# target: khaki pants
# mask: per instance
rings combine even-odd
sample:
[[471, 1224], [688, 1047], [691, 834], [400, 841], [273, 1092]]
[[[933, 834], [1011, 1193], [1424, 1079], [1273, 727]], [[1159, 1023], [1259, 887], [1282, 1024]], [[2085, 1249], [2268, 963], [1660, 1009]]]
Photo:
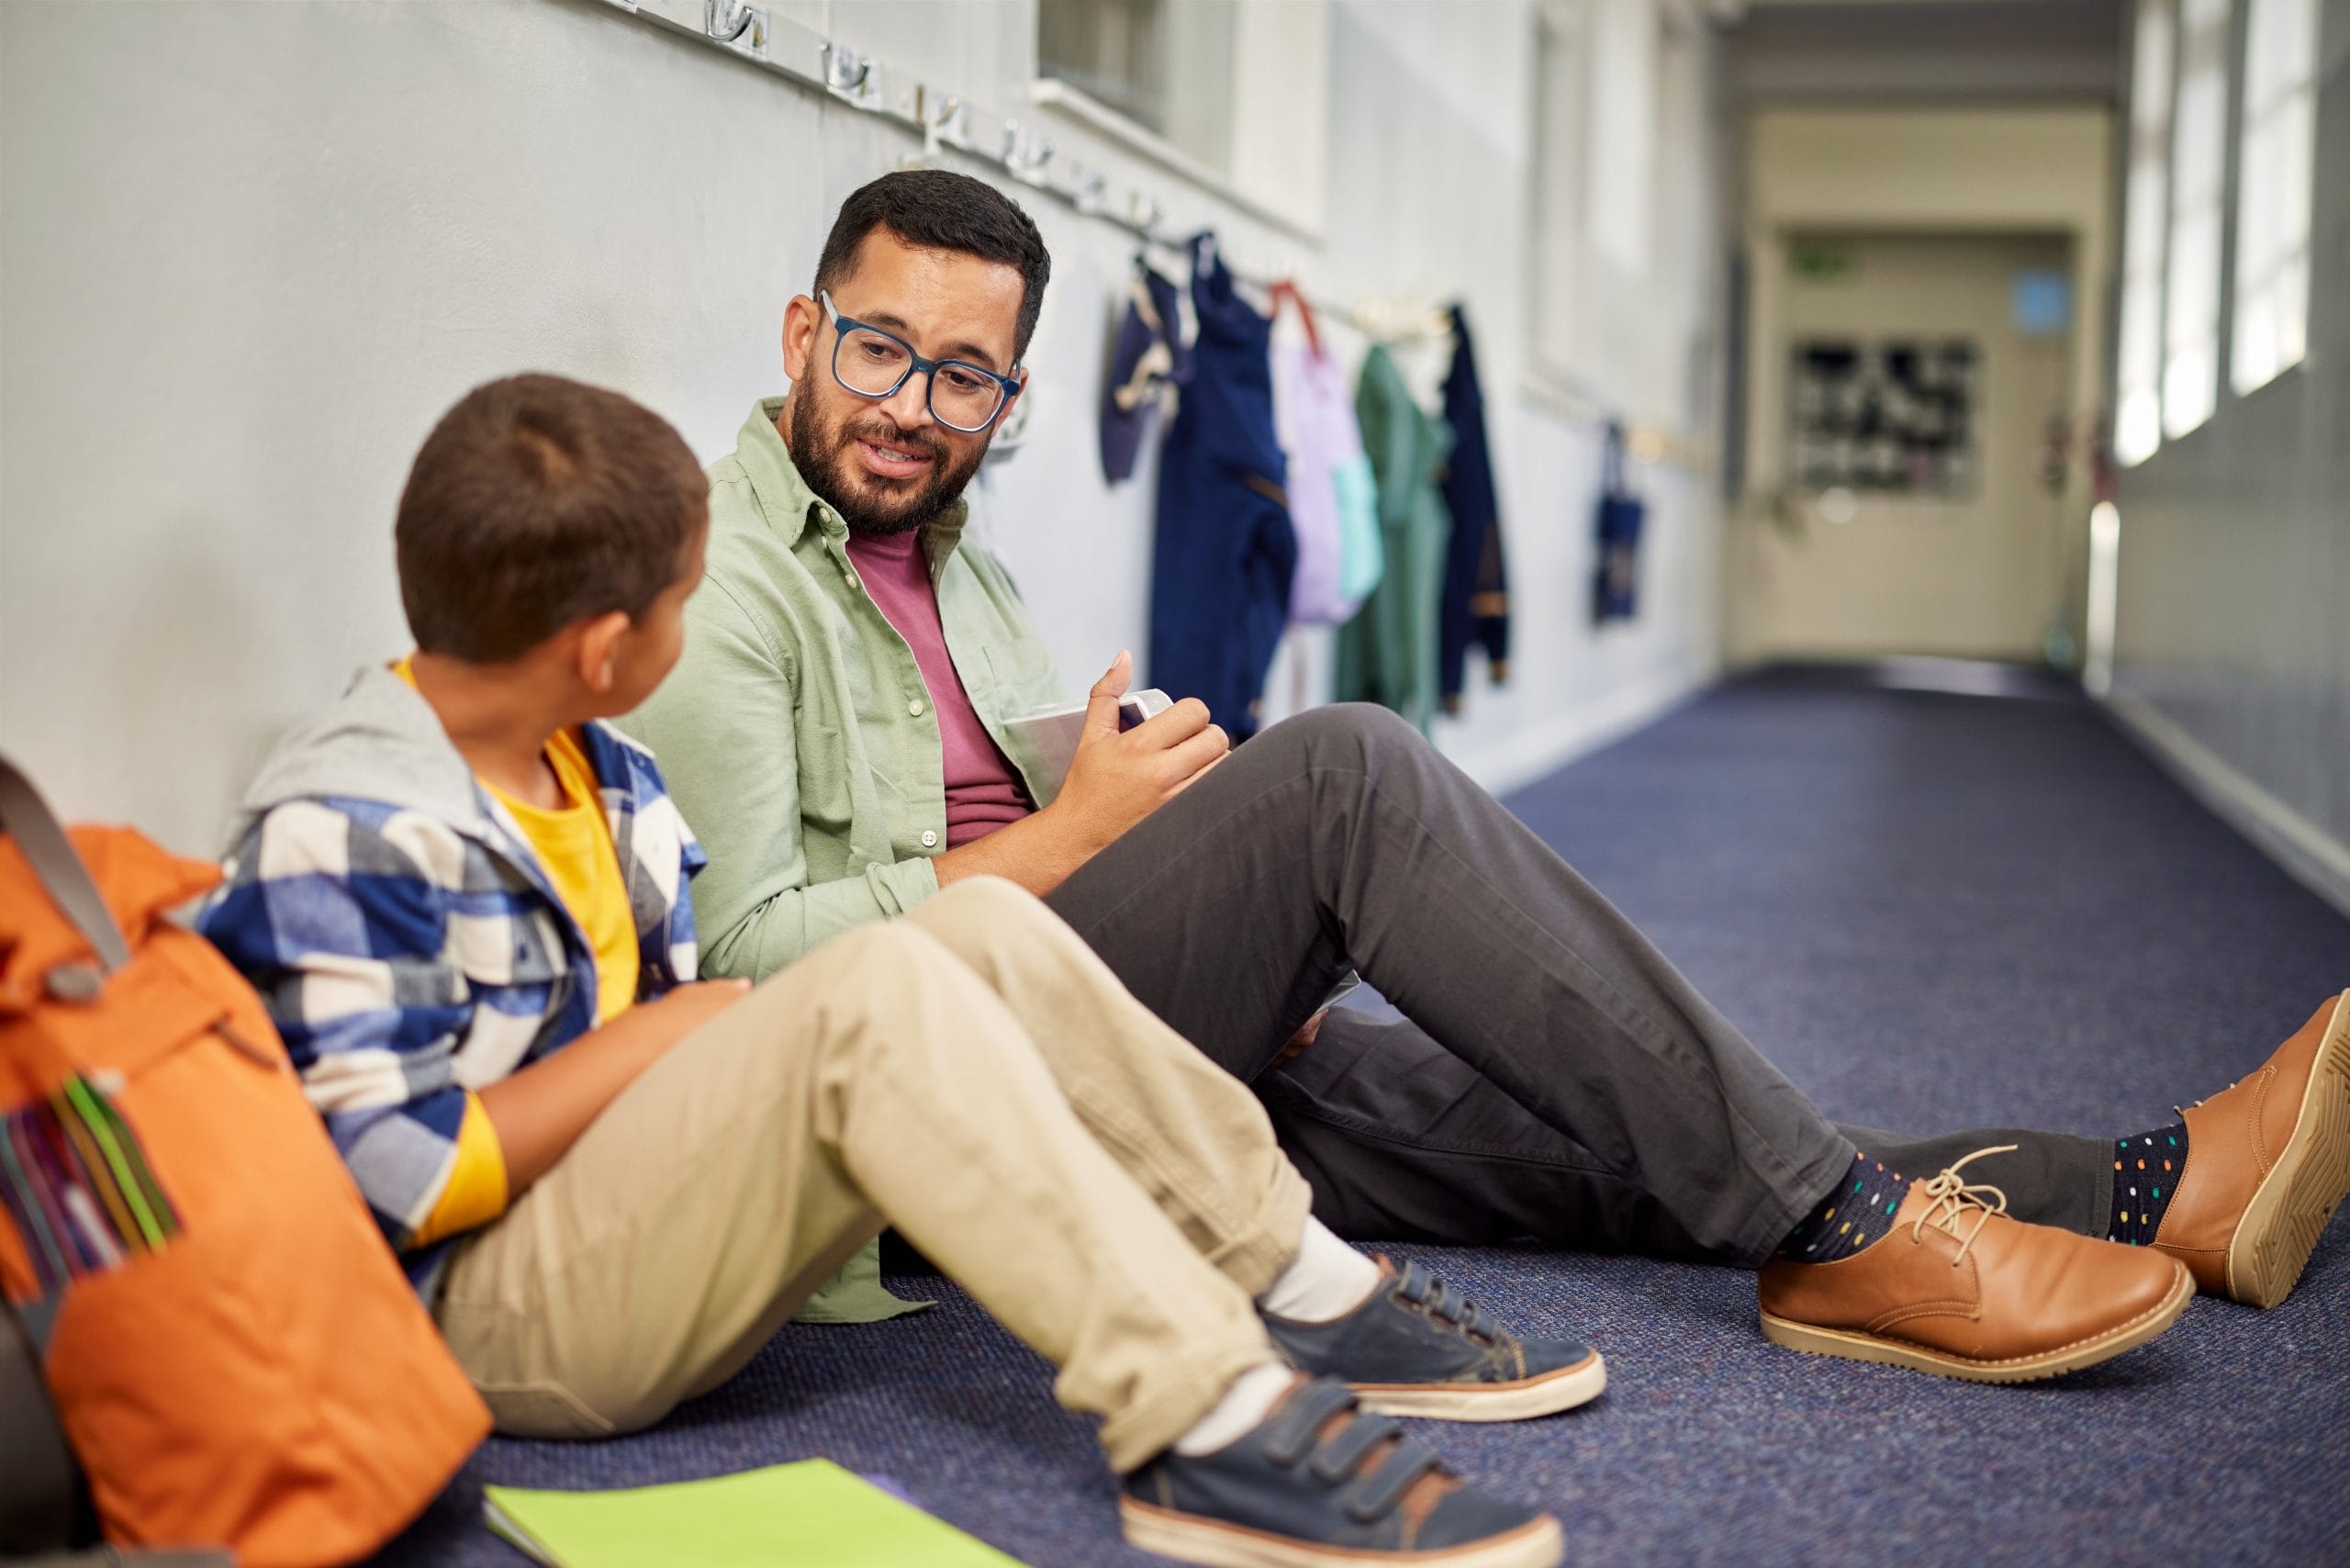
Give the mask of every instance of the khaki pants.
[[886, 1224], [894, 1225], [1012, 1331], [1060, 1369], [1055, 1392], [1066, 1406], [1099, 1415], [1111, 1463], [1129, 1470], [1165, 1446], [1215, 1403], [1234, 1375], [1272, 1355], [1253, 1304], [1296, 1249], [1311, 1201], [1253, 1095], [1138, 1005], [1065, 925], [1012, 884], [984, 878], [955, 885], [903, 920], [847, 934], [778, 974], [647, 1070], [507, 1214], [458, 1249], [435, 1314], [451, 1346], [508, 1434], [587, 1438], [642, 1428], [736, 1372], [832, 1272]]

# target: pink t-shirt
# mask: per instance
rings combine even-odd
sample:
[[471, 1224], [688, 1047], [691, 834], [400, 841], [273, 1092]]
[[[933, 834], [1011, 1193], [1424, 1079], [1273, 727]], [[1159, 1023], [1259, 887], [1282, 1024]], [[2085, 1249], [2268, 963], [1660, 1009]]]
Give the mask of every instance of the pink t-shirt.
[[880, 538], [852, 533], [845, 545], [862, 577], [865, 589], [912, 649], [927, 689], [942, 739], [948, 848], [958, 847], [1029, 814], [1035, 810], [1015, 771], [978, 717], [947, 648], [928, 563], [916, 531]]

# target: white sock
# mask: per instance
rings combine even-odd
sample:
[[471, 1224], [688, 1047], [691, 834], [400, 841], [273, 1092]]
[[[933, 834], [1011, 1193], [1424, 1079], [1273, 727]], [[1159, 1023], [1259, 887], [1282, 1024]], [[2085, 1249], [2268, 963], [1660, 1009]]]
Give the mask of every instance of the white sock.
[[1319, 1221], [1308, 1215], [1297, 1255], [1258, 1302], [1262, 1311], [1294, 1322], [1329, 1322], [1360, 1307], [1376, 1289], [1382, 1275], [1377, 1263], [1337, 1237]]
[[1241, 1373], [1229, 1387], [1220, 1401], [1175, 1440], [1171, 1447], [1177, 1454], [1196, 1457], [1225, 1448], [1263, 1422], [1295, 1378], [1292, 1370], [1270, 1360]]

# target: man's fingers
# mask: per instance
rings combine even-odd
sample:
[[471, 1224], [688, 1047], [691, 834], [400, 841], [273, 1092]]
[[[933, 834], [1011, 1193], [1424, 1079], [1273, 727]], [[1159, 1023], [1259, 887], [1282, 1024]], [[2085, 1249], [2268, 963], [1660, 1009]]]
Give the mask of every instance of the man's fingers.
[[1194, 696], [1189, 697], [1134, 728], [1147, 750], [1172, 750], [1208, 727], [1208, 706]]
[[1118, 702], [1131, 683], [1132, 657], [1130, 652], [1122, 650], [1108, 669], [1090, 689], [1083, 727], [1084, 741], [1090, 742], [1104, 735], [1113, 735], [1118, 733]]
[[1210, 727], [1210, 710], [1197, 699], [1187, 698], [1147, 721], [1133, 733], [1145, 737], [1151, 747], [1168, 750], [1191, 740]]
[[1113, 698], [1123, 696], [1130, 684], [1132, 670], [1132, 656], [1130, 651], [1121, 650], [1106, 671], [1091, 687], [1090, 695], [1095, 698], [1106, 694]]
[[1170, 770], [1177, 781], [1177, 788], [1184, 787], [1225, 758], [1229, 753], [1229, 738], [1221, 727], [1210, 724], [1169, 750], [1167, 756]]

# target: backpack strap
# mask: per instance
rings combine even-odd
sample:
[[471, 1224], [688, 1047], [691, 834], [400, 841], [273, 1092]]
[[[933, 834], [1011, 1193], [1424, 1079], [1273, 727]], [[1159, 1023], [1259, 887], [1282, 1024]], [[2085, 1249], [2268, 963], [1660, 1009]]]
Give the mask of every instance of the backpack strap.
[[0, 830], [11, 835], [52, 901], [88, 942], [102, 970], [108, 973], [127, 964], [130, 956], [122, 931], [62, 828], [29, 779], [5, 756], [0, 756]]
[[42, 1376], [39, 1337], [20, 1323], [20, 1315], [33, 1310], [33, 1305], [17, 1305], [0, 1300], [0, 1554], [54, 1551], [95, 1540], [96, 1533], [84, 1477], [60, 1425]]

